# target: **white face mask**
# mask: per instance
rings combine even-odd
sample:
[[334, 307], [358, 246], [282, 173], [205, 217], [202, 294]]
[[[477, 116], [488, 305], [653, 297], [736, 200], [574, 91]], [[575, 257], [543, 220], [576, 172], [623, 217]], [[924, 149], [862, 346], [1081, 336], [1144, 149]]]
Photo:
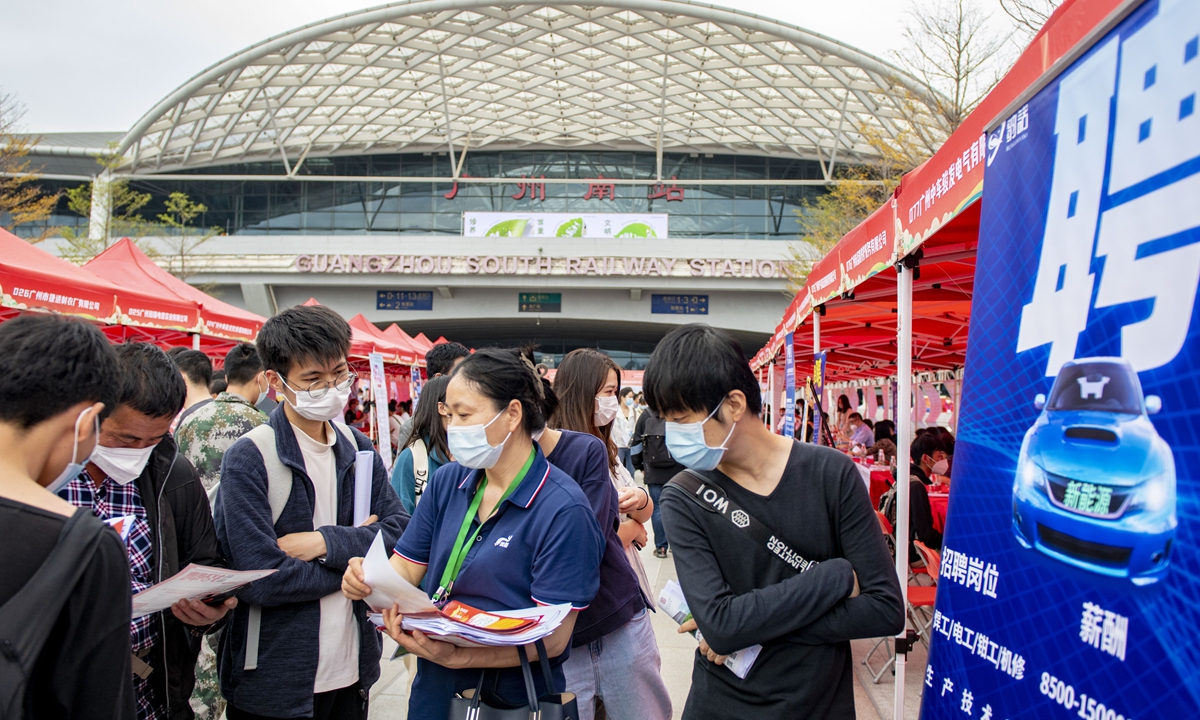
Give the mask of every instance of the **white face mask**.
[[598, 396], [596, 399], [596, 408], [594, 412], [594, 420], [597, 427], [603, 427], [613, 422], [619, 410], [619, 400], [614, 396]]
[[503, 451], [504, 445], [511, 436], [511, 431], [499, 445], [492, 446], [487, 439], [486, 428], [496, 421], [505, 411], [501, 411], [492, 420], [485, 424], [451, 426], [447, 427], [447, 439], [449, 449], [456, 462], [466, 467], [474, 469], [490, 469], [497, 463]]
[[139, 477], [146, 465], [157, 444], [144, 448], [111, 448], [98, 444], [95, 448], [90, 459], [113, 480], [121, 485], [127, 485]]
[[940, 475], [945, 476], [949, 468], [949, 463], [947, 459], [942, 459], [934, 463], [931, 468], [931, 472], [936, 475]]
[[281, 378], [280, 379], [284, 386], [292, 390], [296, 398], [295, 402], [291, 401], [284, 392], [284, 397], [297, 413], [307, 419], [319, 422], [329, 422], [341, 414], [350, 397], [351, 391], [350, 385], [343, 389], [331, 386], [321, 398], [314, 398], [306, 391], [298, 391]]
[[[56, 479], [46, 486], [47, 491], [55, 494], [81, 473], [89, 461], [89, 457], [76, 460], [78, 454], [79, 442], [79, 429], [84, 416], [91, 408], [83, 410], [77, 420], [74, 427], [73, 446], [71, 460]], [[99, 414], [95, 418], [95, 433], [94, 437], [98, 437], [99, 429]]]

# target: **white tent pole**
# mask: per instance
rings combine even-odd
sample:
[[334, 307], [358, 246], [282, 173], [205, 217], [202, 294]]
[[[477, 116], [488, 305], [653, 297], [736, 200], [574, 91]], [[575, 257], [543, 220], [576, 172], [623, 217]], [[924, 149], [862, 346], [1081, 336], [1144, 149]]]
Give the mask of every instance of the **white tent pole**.
[[[912, 416], [906, 406], [903, 412], [896, 412], [897, 431], [896, 556], [896, 570], [902, 590], [902, 603], [907, 617], [907, 593], [909, 562], [909, 450]], [[898, 401], [905, 403], [911, 402], [912, 304], [913, 269], [905, 267], [902, 263], [897, 265], [897, 300], [898, 314], [897, 367]], [[905, 707], [905, 653], [897, 653], [895, 665], [895, 687], [894, 720], [903, 720]], [[897, 637], [906, 638], [907, 624]]]
[[199, 333], [192, 333], [192, 350], [200, 350], [201, 344], [201, 337]]
[[775, 385], [776, 365], [773, 357], [771, 362], [768, 366], [768, 399], [770, 410], [769, 426], [772, 432], [775, 432], [775, 426], [779, 419], [779, 413], [776, 406], [778, 401], [775, 392]]

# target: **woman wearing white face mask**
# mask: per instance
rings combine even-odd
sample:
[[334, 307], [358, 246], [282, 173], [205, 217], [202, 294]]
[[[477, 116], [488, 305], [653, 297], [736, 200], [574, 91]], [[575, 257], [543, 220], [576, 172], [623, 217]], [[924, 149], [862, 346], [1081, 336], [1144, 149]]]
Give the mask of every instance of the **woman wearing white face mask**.
[[[740, 345], [726, 334], [704, 325], [687, 325], [670, 332], [656, 347], [643, 378], [648, 405], [666, 421], [666, 443], [673, 457], [691, 469], [668, 482], [661, 495], [662, 511], [674, 552], [680, 584], [695, 619], [679, 627], [681, 632], [698, 629], [703, 635], [693, 668], [692, 687], [682, 715], [686, 720], [736, 718], [766, 720], [804, 717], [853, 718], [855, 713], [850, 639], [894, 635], [905, 623], [900, 587], [865, 488], [852, 461], [839, 452], [775, 435], [761, 421], [761, 391]], [[744, 679], [722, 666], [730, 653], [759, 645], [761, 650]]]
[[661, 676], [659, 652], [648, 613], [653, 607], [653, 594], [638, 552], [648, 542], [644, 523], [650, 520], [654, 505], [646, 488], [637, 486], [621, 464], [612, 438], [615, 418], [620, 417], [616, 397], [620, 382], [620, 368], [606, 355], [594, 349], [580, 349], [567, 354], [559, 365], [553, 386], [560, 402], [548, 428], [539, 441], [549, 461], [575, 479], [588, 497], [606, 540], [606, 551], [600, 567], [600, 589], [591, 606], [579, 616], [572, 642], [574, 650], [564, 667], [568, 690], [577, 696], [581, 720], [593, 720], [596, 700], [602, 701], [607, 717], [613, 720], [666, 720], [671, 717], [671, 702]]
[[611, 433], [612, 439], [617, 449], [619, 460], [628, 473], [632, 477], [635, 471], [632, 461], [630, 442], [637, 422], [638, 414], [633, 388], [626, 387], [621, 389], [617, 398], [618, 402], [617, 411]]
[[[391, 559], [392, 567], [414, 585], [425, 582], [435, 604], [455, 600], [485, 610], [509, 610], [540, 604], [569, 603], [578, 610], [586, 609], [597, 590], [603, 538], [583, 492], [571, 478], [547, 462], [531, 435], [542, 428], [557, 404], [554, 392], [537, 374], [530, 359], [512, 350], [482, 349], [465, 359], [450, 378], [444, 405], [449, 414], [448, 445], [454, 460], [435, 471]], [[485, 668], [485, 681], [503, 701], [516, 705], [525, 704], [526, 692], [517, 648], [460, 648], [416, 632], [409, 635], [400, 630], [401, 617], [390, 610], [384, 613], [387, 634], [419, 658], [407, 716], [414, 718], [445, 718], [454, 694], [476, 687]], [[562, 664], [567, 658], [577, 613], [572, 613], [545, 642], [557, 691], [563, 688]], [[362, 578], [361, 559], [352, 559], [343, 578], [343, 593], [355, 601], [371, 593]], [[546, 693], [542, 672], [535, 668], [533, 674], [539, 697]]]

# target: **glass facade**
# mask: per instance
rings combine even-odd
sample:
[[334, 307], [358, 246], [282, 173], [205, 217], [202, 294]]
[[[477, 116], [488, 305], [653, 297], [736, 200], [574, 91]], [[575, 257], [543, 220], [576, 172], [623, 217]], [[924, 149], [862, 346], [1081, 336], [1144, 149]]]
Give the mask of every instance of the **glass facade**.
[[[157, 216], [170, 193], [181, 191], [210, 208], [197, 225], [222, 228], [228, 234], [328, 235], [338, 234], [461, 235], [463, 211], [585, 212], [668, 212], [671, 237], [795, 240], [800, 231], [796, 214], [803, 201], [825, 192], [824, 186], [771, 185], [772, 180], [822, 178], [819, 162], [755, 156], [664, 154], [664, 178], [750, 181], [757, 184], [684, 186], [682, 200], [649, 199], [650, 186], [616, 185], [614, 199], [585, 199], [588, 178], [654, 179], [656, 162], [654, 153], [599, 151], [539, 151], [501, 152], [469, 151], [462, 172], [471, 177], [513, 177], [512, 184], [459, 184], [456, 194], [451, 183], [388, 182], [387, 177], [443, 177], [453, 175], [449, 155], [413, 153], [306, 159], [299, 173], [307, 177], [333, 176], [380, 177], [379, 181], [349, 182], [291, 181], [186, 181], [139, 179], [131, 183], [134, 189], [152, 194], [154, 200], [141, 212], [147, 219]], [[228, 165], [194, 170], [190, 174], [241, 175], [285, 175], [282, 162]], [[529, 191], [519, 200], [521, 178], [579, 178], [579, 183], [544, 185], [544, 195]], [[84, 225], [87, 221], [67, 212], [64, 199], [52, 225]], [[42, 186], [51, 192], [74, 184], [44, 181]], [[36, 234], [37, 228], [27, 226], [22, 234]]]

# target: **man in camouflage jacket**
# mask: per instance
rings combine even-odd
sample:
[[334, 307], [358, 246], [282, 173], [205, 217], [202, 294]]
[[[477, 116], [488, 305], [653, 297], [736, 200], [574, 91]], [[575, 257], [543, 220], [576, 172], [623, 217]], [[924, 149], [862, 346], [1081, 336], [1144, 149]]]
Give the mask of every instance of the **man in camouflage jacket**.
[[[184, 419], [174, 433], [180, 453], [195, 466], [206, 491], [211, 491], [219, 482], [224, 454], [240, 437], [267, 421], [267, 415], [255, 407], [268, 387], [262, 364], [254, 345], [244, 342], [230, 350], [225, 359], [225, 368], [228, 386], [214, 401], [198, 408]], [[220, 694], [213, 645], [204, 643], [197, 663], [196, 682], [191, 704], [198, 720], [217, 720], [223, 713], [225, 704]]]

